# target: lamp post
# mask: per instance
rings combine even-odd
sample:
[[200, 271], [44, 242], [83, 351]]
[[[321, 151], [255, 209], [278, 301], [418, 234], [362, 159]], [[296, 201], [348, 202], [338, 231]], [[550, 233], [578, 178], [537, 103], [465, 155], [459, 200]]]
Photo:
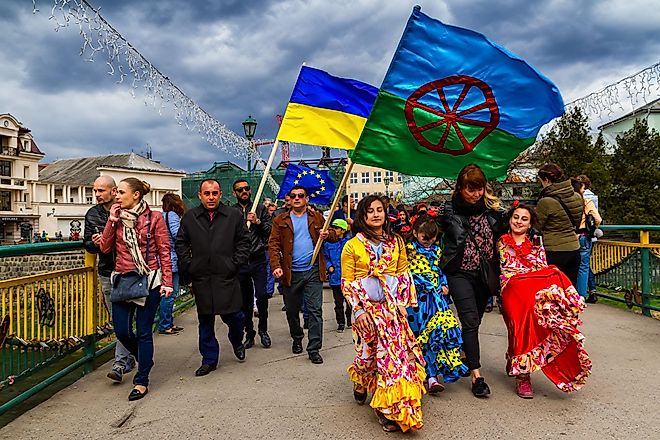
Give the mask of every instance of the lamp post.
[[389, 197], [389, 192], [388, 188], [390, 183], [390, 178], [385, 176], [384, 181], [386, 192], [385, 196]]
[[257, 126], [257, 122], [250, 114], [247, 119], [244, 121], [242, 123], [244, 130], [245, 137], [250, 141], [250, 146], [248, 154], [247, 166], [247, 170], [250, 174], [251, 170], [251, 161], [254, 148], [253, 139]]

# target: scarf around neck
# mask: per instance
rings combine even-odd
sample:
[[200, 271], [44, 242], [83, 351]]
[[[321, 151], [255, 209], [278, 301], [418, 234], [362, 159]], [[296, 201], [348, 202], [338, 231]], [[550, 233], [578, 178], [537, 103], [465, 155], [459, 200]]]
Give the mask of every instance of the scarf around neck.
[[474, 204], [467, 203], [460, 195], [459, 193], [455, 193], [452, 197], [452, 202], [455, 208], [456, 213], [461, 215], [468, 216], [472, 216], [479, 215], [483, 213], [487, 210], [484, 197]]
[[[122, 211], [121, 217], [123, 228], [123, 237], [138, 272], [142, 275], [148, 274], [150, 270], [145, 260], [139, 247], [138, 237], [135, 230], [138, 218], [147, 208], [147, 203], [142, 199], [137, 205], [130, 209]], [[148, 230], [147, 234], [150, 234], [150, 225], [148, 225]]]

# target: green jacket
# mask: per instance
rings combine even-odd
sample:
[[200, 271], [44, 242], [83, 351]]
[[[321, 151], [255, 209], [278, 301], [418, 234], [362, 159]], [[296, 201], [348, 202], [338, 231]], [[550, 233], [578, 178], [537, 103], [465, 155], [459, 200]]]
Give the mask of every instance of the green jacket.
[[574, 227], [565, 210], [555, 197], [559, 197], [567, 207], [575, 223], [579, 225], [584, 209], [584, 202], [582, 196], [575, 192], [569, 180], [553, 183], [541, 191], [536, 211], [538, 218], [537, 228], [542, 232], [543, 236], [545, 249], [549, 251], [574, 251], [579, 250], [580, 246]]

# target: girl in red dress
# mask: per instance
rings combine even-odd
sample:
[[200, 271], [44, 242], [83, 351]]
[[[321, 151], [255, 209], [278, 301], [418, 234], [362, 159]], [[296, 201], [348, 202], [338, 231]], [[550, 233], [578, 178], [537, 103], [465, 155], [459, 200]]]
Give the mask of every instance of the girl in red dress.
[[581, 322], [578, 316], [584, 309], [585, 303], [566, 276], [555, 266], [548, 266], [544, 249], [540, 237], [534, 237], [534, 244], [528, 234], [535, 217], [534, 209], [521, 204], [514, 204], [508, 214], [510, 231], [497, 242], [501, 268], [501, 292], [503, 315], [508, 330], [507, 373], [516, 377], [516, 393], [523, 398], [534, 398], [529, 374], [540, 369], [561, 390], [567, 392], [578, 390], [583, 386], [591, 371], [591, 362], [584, 348], [584, 336], [577, 330]]

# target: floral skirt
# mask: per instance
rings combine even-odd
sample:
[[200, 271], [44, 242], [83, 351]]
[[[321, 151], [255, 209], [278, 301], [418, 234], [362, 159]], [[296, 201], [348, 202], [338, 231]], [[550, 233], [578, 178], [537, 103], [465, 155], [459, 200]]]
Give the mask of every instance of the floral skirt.
[[468, 370], [460, 358], [462, 342], [461, 329], [453, 313], [449, 308], [445, 298], [440, 292], [425, 292], [418, 287], [419, 303], [418, 307], [407, 308], [409, 325], [416, 337], [426, 361], [426, 371], [427, 377], [441, 377], [445, 383], [455, 382]]
[[421, 404], [422, 396], [425, 392], [423, 383], [426, 377], [422, 360], [418, 359], [420, 353], [415, 339], [405, 319], [397, 313], [393, 313], [383, 304], [377, 304], [370, 308], [375, 325], [375, 329], [366, 333], [358, 333], [355, 329], [353, 333], [355, 343], [356, 357], [348, 369], [349, 378], [357, 385], [374, 394], [369, 405], [389, 420], [396, 421], [402, 431], [417, 430], [423, 426]]
[[508, 331], [509, 346], [507, 354], [511, 367], [509, 373], [513, 375], [525, 374], [540, 370], [561, 390], [567, 392], [578, 390], [583, 386], [591, 371], [591, 362], [584, 348], [584, 336], [577, 330], [581, 322], [578, 316], [585, 308], [584, 302], [566, 276], [553, 265], [543, 269], [525, 274], [516, 275], [509, 280], [502, 292], [502, 312]]

